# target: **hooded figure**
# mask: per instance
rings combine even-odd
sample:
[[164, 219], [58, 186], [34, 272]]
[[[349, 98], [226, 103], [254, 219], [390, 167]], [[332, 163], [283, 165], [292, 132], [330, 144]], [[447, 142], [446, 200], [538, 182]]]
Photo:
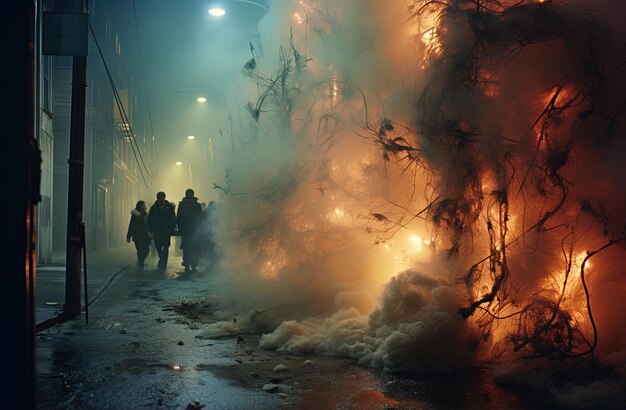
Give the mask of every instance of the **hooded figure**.
[[148, 227], [148, 217], [146, 205], [144, 201], [137, 201], [135, 209], [131, 210], [131, 217], [127, 233], [127, 242], [133, 241], [135, 245], [137, 253], [138, 267], [142, 269], [144, 266], [144, 262], [149, 253], [151, 238], [151, 234]]
[[183, 251], [183, 264], [185, 267], [185, 271], [195, 270], [198, 264], [200, 253], [200, 244], [198, 236], [202, 219], [202, 208], [192, 189], [187, 189], [184, 198], [179, 204], [177, 216], [177, 222], [178, 228], [181, 238], [181, 248]]
[[171, 237], [175, 230], [176, 224], [175, 205], [165, 199], [167, 195], [163, 192], [157, 192], [155, 203], [151, 206], [148, 217], [148, 225], [150, 230], [154, 236], [154, 243], [159, 256], [158, 269], [165, 269], [168, 262], [169, 250]]

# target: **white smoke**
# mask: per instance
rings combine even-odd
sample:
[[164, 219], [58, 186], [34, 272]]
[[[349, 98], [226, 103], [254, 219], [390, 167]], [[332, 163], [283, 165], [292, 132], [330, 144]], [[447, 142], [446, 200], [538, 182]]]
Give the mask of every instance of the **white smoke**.
[[[440, 195], [466, 195], [461, 173], [469, 169], [481, 174], [477, 189], [486, 197], [494, 197], [506, 178], [498, 178], [496, 170], [514, 160], [500, 154], [509, 147], [510, 136], [525, 133], [544, 106], [513, 104], [515, 111], [473, 91], [457, 98], [436, 94], [433, 100], [442, 100], [441, 106], [473, 120], [484, 133], [508, 137], [496, 142], [488, 134], [467, 163], [446, 151], [437, 140], [424, 142], [427, 152], [401, 151], [420, 138], [414, 128], [414, 101], [421, 87], [442, 72], [426, 78], [427, 67], [421, 68], [417, 39], [431, 38], [405, 23], [415, 11], [402, 2], [392, 2], [383, 13], [380, 1], [321, 1], [275, 2], [260, 28], [263, 53], [253, 52], [254, 69], [246, 71], [250, 84], [225, 127], [221, 149], [227, 165], [218, 212], [219, 236], [224, 249], [222, 287], [225, 291], [223, 302], [239, 320], [216, 323], [205, 330], [208, 338], [253, 331], [263, 333], [259, 346], [283, 352], [324, 354], [352, 358], [363, 365], [383, 368], [387, 371], [450, 371], [476, 364], [492, 345], [511, 352], [510, 336], [516, 326], [495, 323], [488, 338], [482, 338], [476, 322], [489, 316], [482, 311], [463, 321], [457, 310], [490, 291], [496, 268], [485, 263], [485, 276], [475, 279], [471, 293], [457, 281], [478, 260], [500, 249], [489, 249], [490, 225], [499, 218], [484, 210], [462, 242], [457, 262], [439, 258], [447, 236], [424, 221], [424, 209]], [[502, 291], [511, 297], [502, 299], [504, 313], [515, 315], [529, 298], [547, 295], [543, 284], [554, 280], [553, 295], [561, 282], [552, 278], [564, 265], [561, 225], [527, 239], [516, 236], [510, 245], [509, 265], [512, 275]], [[550, 85], [562, 66], [548, 64], [572, 50], [554, 52], [553, 45], [524, 54], [519, 66], [511, 65], [501, 69], [502, 94], [525, 101], [540, 90], [549, 97]], [[612, 324], [623, 330], [624, 318], [616, 318], [608, 304], [598, 307], [600, 328], [612, 336], [602, 341], [606, 362], [620, 367]], [[553, 197], [504, 218], [518, 234], [533, 223], [524, 219], [545, 214]], [[519, 380], [533, 373], [518, 365], [501, 368], [496, 380]], [[436, 175], [391, 156], [408, 153], [429, 162]], [[572, 279], [577, 304], [566, 298], [561, 307], [585, 308], [579, 276]], [[461, 30], [450, 26], [444, 37], [462, 50], [465, 39]], [[545, 76], [531, 81], [534, 57], [552, 53], [542, 64]], [[514, 151], [518, 164], [529, 158], [535, 150], [534, 143]], [[380, 151], [379, 128], [388, 131], [386, 158]], [[564, 208], [565, 220], [578, 210], [577, 197]], [[593, 249], [604, 237], [589, 234], [585, 245]], [[556, 395], [565, 403], [569, 395], [565, 385]], [[541, 185], [542, 175], [531, 174], [532, 186]], [[512, 207], [532, 198], [511, 199]], [[614, 277], [618, 289], [623, 289], [623, 277]], [[612, 265], [594, 261], [595, 269]], [[437, 118], [439, 106], [434, 106], [431, 117]], [[585, 163], [567, 172], [587, 168]], [[610, 273], [591, 274], [607, 278]], [[622, 205], [623, 197], [613, 202]]]
[[406, 271], [393, 278], [384, 291], [380, 306], [369, 315], [364, 314], [353, 308], [343, 309], [326, 318], [310, 318], [300, 321], [293, 320], [284, 322], [271, 333], [263, 335], [259, 347], [294, 353], [319, 353], [328, 355], [354, 358], [362, 365], [381, 367], [390, 372], [408, 371], [412, 372], [425, 370], [438, 372], [468, 367], [476, 353], [477, 345], [471, 342], [478, 335], [456, 314], [461, 298], [454, 286], [415, 271]]

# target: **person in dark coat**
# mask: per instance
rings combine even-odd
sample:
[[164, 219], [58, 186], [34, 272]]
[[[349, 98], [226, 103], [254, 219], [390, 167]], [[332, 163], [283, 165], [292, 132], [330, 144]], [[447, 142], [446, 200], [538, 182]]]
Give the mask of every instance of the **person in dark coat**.
[[178, 231], [181, 237], [181, 248], [183, 252], [183, 264], [185, 267], [185, 271], [194, 271], [197, 267], [200, 255], [200, 242], [198, 238], [202, 221], [202, 208], [192, 189], [185, 190], [185, 196], [179, 204], [177, 215], [177, 221]]
[[176, 222], [175, 205], [165, 199], [167, 195], [163, 191], [156, 194], [156, 202], [151, 206], [148, 217], [148, 226], [154, 237], [154, 243], [159, 257], [158, 268], [163, 270], [167, 267], [171, 237], [175, 230], [176, 226]]
[[138, 266], [139, 268], [143, 269], [145, 260], [148, 255], [151, 241], [151, 234], [148, 227], [148, 218], [146, 202], [141, 200], [136, 203], [136, 207], [131, 212], [131, 217], [127, 233], [127, 242], [133, 241], [135, 245], [137, 254]]

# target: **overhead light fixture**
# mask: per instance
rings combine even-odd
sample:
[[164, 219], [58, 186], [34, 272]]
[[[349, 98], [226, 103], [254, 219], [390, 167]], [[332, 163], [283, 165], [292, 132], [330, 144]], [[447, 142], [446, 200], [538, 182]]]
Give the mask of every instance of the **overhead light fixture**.
[[209, 9], [208, 12], [210, 15], [218, 17], [223, 16], [227, 13], [226, 12], [224, 9], [216, 7]]
[[195, 139], [195, 136], [191, 135], [190, 135], [186, 137], [188, 138], [187, 139], [191, 140]]
[[208, 100], [204, 97], [199, 97], [198, 96], [197, 101], [203, 103], [207, 101]]
[[181, 161], [177, 161], [176, 164], [177, 166], [181, 166], [183, 163]]

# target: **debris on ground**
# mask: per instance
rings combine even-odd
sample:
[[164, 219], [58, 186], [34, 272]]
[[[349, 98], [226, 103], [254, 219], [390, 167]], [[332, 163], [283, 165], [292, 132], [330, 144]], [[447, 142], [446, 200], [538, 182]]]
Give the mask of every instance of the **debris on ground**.
[[288, 367], [283, 364], [279, 364], [272, 370], [275, 372], [284, 372], [289, 370]]
[[188, 404], [186, 408], [188, 410], [199, 410], [205, 407], [206, 406], [202, 404], [198, 401], [193, 401]]
[[265, 384], [262, 389], [265, 391], [272, 393], [278, 391], [280, 387], [279, 385], [271, 383], [267, 383], [269, 384]]

